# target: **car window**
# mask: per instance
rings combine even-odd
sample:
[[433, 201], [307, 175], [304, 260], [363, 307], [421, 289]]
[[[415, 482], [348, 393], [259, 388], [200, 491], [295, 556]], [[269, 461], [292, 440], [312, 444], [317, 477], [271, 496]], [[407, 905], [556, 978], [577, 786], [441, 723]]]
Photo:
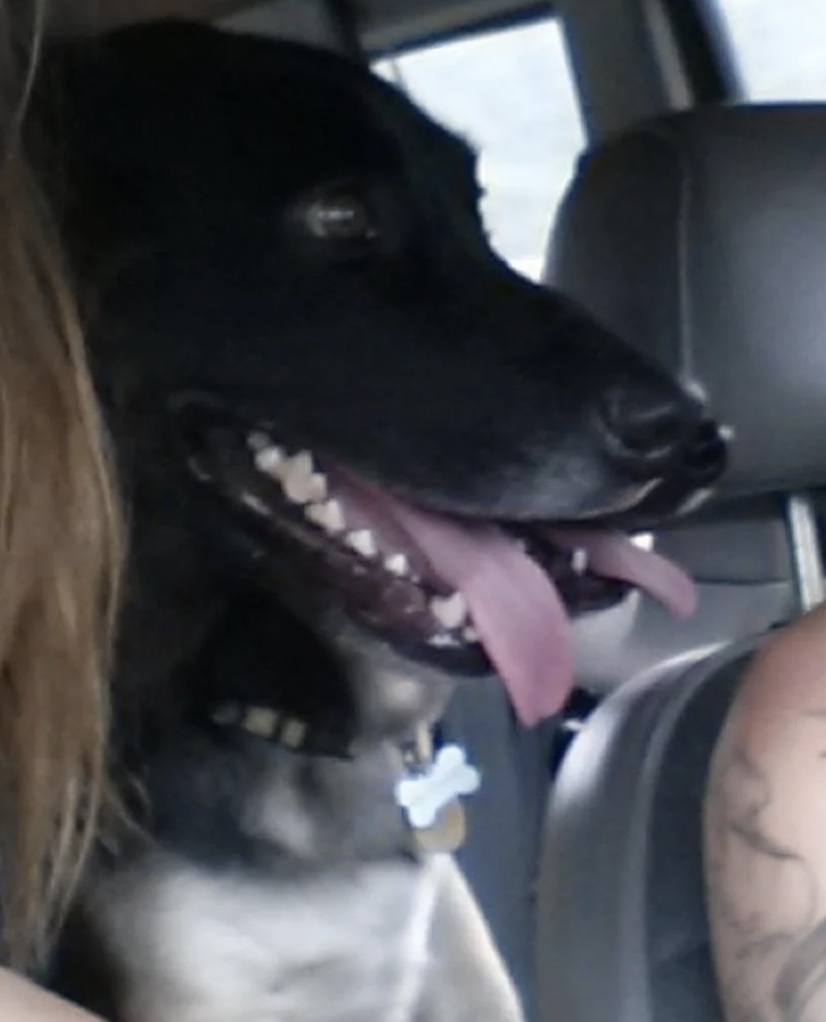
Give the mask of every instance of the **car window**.
[[826, 2], [821, 0], [718, 0], [735, 52], [748, 97], [755, 100], [826, 100]]
[[432, 115], [467, 138], [480, 153], [480, 176], [485, 189], [484, 214], [493, 245], [517, 270], [534, 279], [539, 276], [552, 218], [572, 172], [575, 159], [584, 142], [583, 129], [560, 28], [553, 18], [528, 23], [409, 51], [395, 58], [378, 60], [373, 67], [382, 75], [397, 82]]

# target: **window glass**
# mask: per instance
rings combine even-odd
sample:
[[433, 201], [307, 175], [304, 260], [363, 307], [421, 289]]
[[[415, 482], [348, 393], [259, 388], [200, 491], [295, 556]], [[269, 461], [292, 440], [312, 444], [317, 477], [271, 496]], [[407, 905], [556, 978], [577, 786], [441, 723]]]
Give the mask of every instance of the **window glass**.
[[749, 100], [826, 100], [826, 0], [718, 0], [733, 45]]
[[550, 224], [584, 142], [582, 125], [560, 28], [552, 18], [413, 50], [373, 65], [379, 73], [403, 86], [409, 94], [438, 120], [467, 138], [480, 154], [480, 178], [485, 191], [484, 214], [494, 247], [518, 270], [533, 279], [540, 275]]

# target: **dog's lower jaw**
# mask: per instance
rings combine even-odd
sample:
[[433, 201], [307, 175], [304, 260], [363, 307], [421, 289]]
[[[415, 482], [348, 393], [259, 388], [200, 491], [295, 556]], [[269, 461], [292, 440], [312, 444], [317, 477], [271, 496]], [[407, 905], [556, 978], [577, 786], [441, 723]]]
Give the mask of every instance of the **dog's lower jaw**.
[[362, 672], [353, 682], [359, 689], [357, 703], [362, 734], [367, 741], [375, 738], [391, 742], [407, 740], [421, 728], [431, 728], [442, 715], [456, 684], [442, 677], [421, 679], [409, 674], [383, 669]]
[[340, 623], [333, 633], [328, 632], [326, 640], [334, 642], [346, 676], [355, 709], [359, 741], [367, 744], [407, 741], [420, 727], [432, 727], [442, 715], [455, 689], [457, 679], [432, 667], [417, 664], [375, 639], [367, 638], [363, 632], [352, 625]]

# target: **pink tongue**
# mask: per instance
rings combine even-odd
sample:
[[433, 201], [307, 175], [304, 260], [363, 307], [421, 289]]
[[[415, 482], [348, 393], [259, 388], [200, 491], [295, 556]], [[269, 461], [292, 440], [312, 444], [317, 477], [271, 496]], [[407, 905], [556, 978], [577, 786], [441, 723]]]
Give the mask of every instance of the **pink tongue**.
[[559, 529], [548, 527], [542, 531], [554, 543], [565, 550], [583, 549], [587, 551], [590, 570], [603, 577], [628, 582], [662, 603], [677, 617], [689, 617], [695, 611], [697, 598], [695, 585], [690, 577], [674, 563], [655, 553], [637, 546], [628, 536], [618, 532]]
[[[567, 699], [573, 684], [573, 640], [567, 612], [552, 581], [516, 541], [494, 525], [464, 522], [460, 525], [448, 518], [420, 510], [337, 470], [335, 487], [342, 500], [348, 523], [373, 529], [381, 547], [389, 551], [402, 549], [411, 556], [411, 563], [465, 596], [472, 621], [488, 656], [501, 677], [519, 719], [528, 727], [557, 712]], [[680, 569], [657, 554], [641, 549], [623, 534], [583, 530], [561, 530], [548, 526], [543, 532], [562, 549], [586, 549], [591, 570], [598, 575], [629, 582], [659, 600], [678, 616], [689, 616], [697, 600], [692, 580]]]
[[520, 721], [528, 727], [557, 712], [567, 699], [573, 683], [572, 639], [567, 614], [557, 591], [541, 568], [523, 552], [519, 544], [494, 526], [465, 524], [461, 527], [444, 518], [423, 512], [391, 499], [393, 514], [420, 548], [443, 581], [463, 594], [470, 609], [470, 615], [486, 652], [501, 677]]

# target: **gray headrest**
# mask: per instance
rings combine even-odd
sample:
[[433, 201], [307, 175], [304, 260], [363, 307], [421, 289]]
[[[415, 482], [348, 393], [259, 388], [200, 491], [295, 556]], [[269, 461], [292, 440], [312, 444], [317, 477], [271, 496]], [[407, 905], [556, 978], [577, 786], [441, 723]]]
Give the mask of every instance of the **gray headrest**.
[[731, 466], [723, 490], [749, 494], [826, 485], [826, 105], [791, 106], [712, 108], [658, 118], [613, 139], [584, 157], [562, 207], [549, 252], [547, 280], [571, 294], [617, 332], [706, 389], [714, 413], [734, 430]]

